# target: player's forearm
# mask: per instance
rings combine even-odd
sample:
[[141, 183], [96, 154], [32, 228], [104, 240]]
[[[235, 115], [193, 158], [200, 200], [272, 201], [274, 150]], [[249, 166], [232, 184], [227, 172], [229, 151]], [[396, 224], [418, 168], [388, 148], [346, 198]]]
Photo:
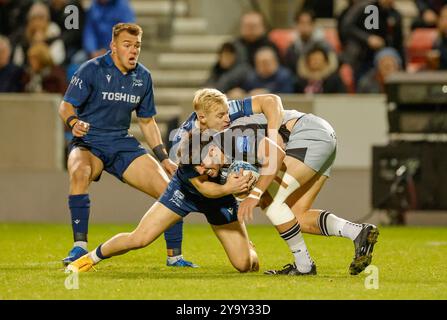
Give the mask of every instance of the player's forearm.
[[160, 131], [156, 122], [154, 118], [138, 118], [138, 123], [147, 143], [151, 149], [161, 144], [163, 144]]
[[259, 190], [261, 194], [257, 195], [260, 196], [266, 191], [269, 186], [273, 181], [282, 165], [285, 157], [285, 154], [283, 150], [269, 139], [265, 139], [265, 155], [262, 156], [263, 161], [263, 165], [260, 171], [260, 176], [257, 181], [254, 188], [255, 189]]
[[[66, 123], [69, 118], [71, 117], [76, 116], [75, 110], [73, 106], [69, 103], [65, 101], [62, 101], [59, 107], [58, 113], [63, 122]], [[74, 124], [72, 123], [77, 119], [72, 119], [74, 120], [70, 120], [70, 125]]]
[[263, 194], [264, 193], [273, 181], [277, 174], [277, 173], [281, 167], [282, 163], [284, 160], [285, 154], [282, 152], [276, 156], [276, 159], [270, 159], [274, 162], [270, 162], [265, 165], [261, 168], [260, 175], [256, 184], [255, 183], [255, 188], [261, 190]]
[[220, 198], [231, 194], [231, 192], [227, 186], [228, 185], [221, 185], [213, 182], [207, 181], [202, 183], [202, 187], [200, 188], [203, 190], [198, 190], [201, 194], [208, 198]]

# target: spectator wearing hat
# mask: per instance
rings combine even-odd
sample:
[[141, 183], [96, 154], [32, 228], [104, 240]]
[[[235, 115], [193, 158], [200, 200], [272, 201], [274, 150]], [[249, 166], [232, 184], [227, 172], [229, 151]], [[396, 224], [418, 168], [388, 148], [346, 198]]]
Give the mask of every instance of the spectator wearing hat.
[[[373, 62], [375, 54], [384, 47], [394, 47], [404, 61], [402, 14], [394, 7], [395, 0], [362, 0], [356, 2], [345, 14], [340, 28], [345, 42], [344, 49], [342, 55], [342, 60], [352, 66], [354, 70], [354, 76], [357, 84], [361, 77], [374, 67]], [[378, 28], [370, 28], [364, 23], [369, 15], [365, 12], [365, 8], [370, 5], [375, 6], [378, 10]]]
[[402, 61], [400, 56], [398, 52], [393, 48], [388, 47], [381, 50], [377, 53], [374, 59], [374, 69], [371, 70], [360, 79], [358, 89], [358, 93], [384, 93], [384, 86], [386, 78], [390, 75], [402, 69]]

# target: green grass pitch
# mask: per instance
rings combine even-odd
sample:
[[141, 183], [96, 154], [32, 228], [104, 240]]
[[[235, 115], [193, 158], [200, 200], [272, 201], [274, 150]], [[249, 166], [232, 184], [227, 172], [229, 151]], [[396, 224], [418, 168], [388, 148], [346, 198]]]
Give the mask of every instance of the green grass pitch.
[[[374, 251], [372, 264], [378, 267], [379, 289], [365, 289], [366, 274], [352, 276], [347, 273], [353, 253], [353, 244], [349, 239], [304, 235], [309, 249], [317, 265], [318, 275], [310, 277], [274, 277], [261, 274], [263, 270], [280, 267], [293, 260], [286, 246], [271, 226], [249, 226], [250, 237], [256, 245], [261, 265], [261, 273], [240, 274], [233, 269], [210, 227], [206, 225], [185, 225], [184, 256], [202, 266], [198, 269], [165, 267], [165, 247], [163, 236], [147, 248], [104, 261], [97, 266], [97, 271], [80, 274], [78, 281], [79, 289], [67, 290], [64, 284], [67, 276], [63, 271], [60, 260], [64, 257], [71, 244], [71, 231], [69, 225], [31, 224], [0, 224], [0, 299], [201, 299], [408, 299], [447, 299], [447, 228], [406, 227], [398, 228], [383, 227]], [[133, 225], [91, 225], [89, 237], [91, 248], [119, 232], [132, 230]]]

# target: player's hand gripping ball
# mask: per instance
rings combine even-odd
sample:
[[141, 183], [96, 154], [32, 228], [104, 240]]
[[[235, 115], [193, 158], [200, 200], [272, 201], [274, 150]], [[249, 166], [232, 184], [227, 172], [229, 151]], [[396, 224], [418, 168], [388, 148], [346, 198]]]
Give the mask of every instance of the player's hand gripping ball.
[[250, 192], [254, 187], [260, 175], [259, 172], [258, 168], [251, 164], [247, 162], [238, 160], [238, 161], [233, 162], [228, 169], [228, 174], [239, 174], [242, 168], [242, 173], [244, 176], [249, 174], [251, 173], [253, 178], [249, 189], [247, 192], [241, 193], [233, 194], [237, 201], [242, 201], [248, 196]]

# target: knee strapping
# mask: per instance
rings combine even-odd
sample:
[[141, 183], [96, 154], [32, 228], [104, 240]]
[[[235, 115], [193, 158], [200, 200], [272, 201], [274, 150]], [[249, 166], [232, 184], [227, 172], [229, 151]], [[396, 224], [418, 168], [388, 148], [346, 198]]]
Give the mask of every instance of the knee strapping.
[[272, 223], [275, 226], [283, 224], [289, 222], [295, 218], [294, 214], [290, 208], [285, 202], [288, 197], [297, 189], [298, 189], [300, 185], [296, 179], [289, 175], [286, 172], [282, 178], [282, 182], [280, 185], [276, 182], [271, 185], [268, 190], [274, 201], [267, 207], [265, 211], [266, 215]]

